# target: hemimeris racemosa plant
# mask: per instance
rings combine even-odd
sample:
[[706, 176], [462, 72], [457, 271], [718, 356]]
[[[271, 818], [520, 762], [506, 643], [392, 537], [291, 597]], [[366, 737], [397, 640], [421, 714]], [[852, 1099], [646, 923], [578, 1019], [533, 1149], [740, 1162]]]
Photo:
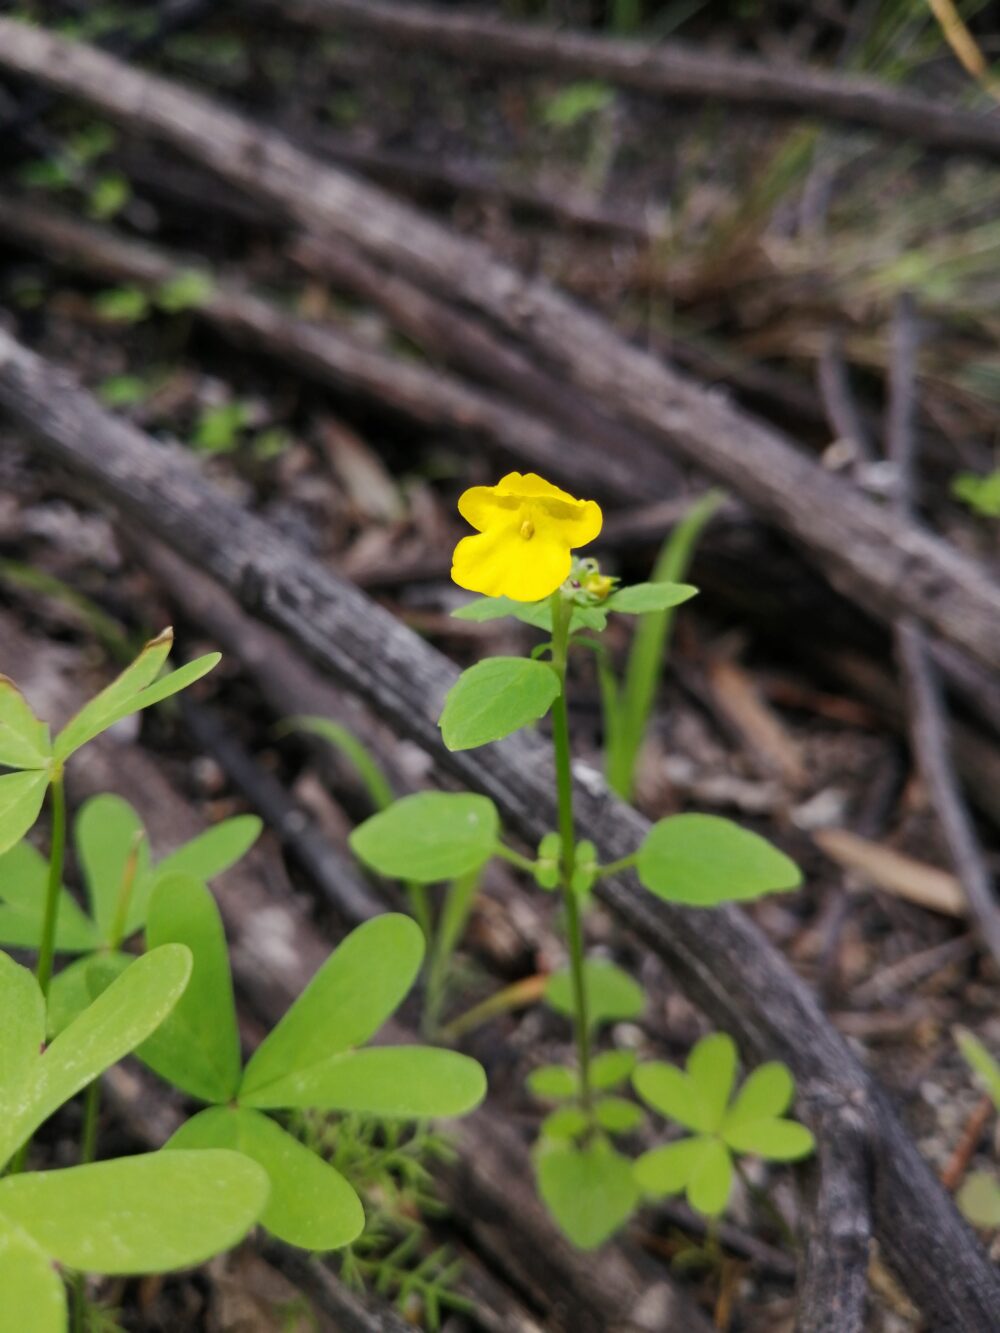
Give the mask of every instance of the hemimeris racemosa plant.
[[[327, 1108], [401, 1118], [464, 1114], [482, 1099], [486, 1082], [478, 1063], [452, 1052], [415, 1047], [358, 1048], [383, 1024], [412, 985], [424, 954], [420, 930], [408, 918], [388, 914], [356, 930], [338, 948], [243, 1068], [225, 939], [217, 908], [203, 881], [240, 858], [259, 834], [259, 820], [244, 817], [224, 822], [154, 865], [139, 818], [127, 803], [109, 795], [87, 802], [76, 821], [76, 842], [91, 914], [84, 913], [62, 884], [66, 833], [62, 770], [75, 751], [115, 723], [195, 682], [219, 661], [215, 653], [160, 677], [173, 638], [169, 629], [155, 638], [123, 673], [74, 717], [54, 740], [12, 681], [0, 676], [0, 767], [17, 770], [0, 777], [0, 941], [37, 952], [36, 976], [0, 952], [0, 1324], [5, 1328], [57, 1333], [68, 1323], [65, 1292], [56, 1264], [81, 1273], [138, 1274], [194, 1265], [238, 1242], [259, 1218], [274, 1233], [313, 1250], [344, 1246], [363, 1229], [365, 1213], [345, 1178], [263, 1112], [299, 1108]], [[97, 1078], [130, 1051], [208, 1108], [186, 1123], [162, 1152], [94, 1164]], [[81, 1167], [25, 1174], [30, 1136], [64, 1102], [88, 1087]], [[35, 821], [48, 788], [52, 793], [51, 853], [47, 862], [21, 839]], [[118, 951], [144, 925], [147, 952], [138, 958]], [[81, 1327], [85, 1305], [82, 1282], [75, 1281], [74, 1327]], [[53, 978], [56, 952], [84, 955]]]
[[[704, 908], [797, 887], [801, 877], [795, 864], [761, 838], [720, 817], [687, 813], [658, 821], [634, 853], [611, 865], [599, 865], [593, 843], [578, 839], [574, 815], [566, 671], [571, 650], [605, 628], [609, 613], [640, 615], [679, 605], [696, 594], [690, 586], [661, 582], [621, 588], [592, 561], [572, 554], [599, 536], [603, 517], [595, 502], [575, 498], [534, 474], [509, 473], [494, 487], [475, 487], [462, 494], [458, 509], [478, 532], [457, 544], [451, 575], [461, 587], [485, 595], [456, 614], [479, 622], [511, 614], [551, 636], [528, 657], [490, 657], [463, 672], [447, 696], [439, 724], [448, 749], [461, 750], [496, 741], [551, 714], [558, 829], [543, 838], [535, 857], [527, 857], [501, 841], [498, 811], [486, 796], [434, 793], [406, 797], [360, 826], [350, 840], [358, 857], [381, 874], [430, 884], [476, 873], [495, 854], [530, 874], [541, 887], [561, 893], [569, 957], [568, 969], [549, 978], [545, 1000], [574, 1021], [576, 1068], [553, 1066], [534, 1072], [529, 1084], [538, 1095], [562, 1104], [543, 1121], [535, 1162], [540, 1192], [558, 1224], [575, 1243], [587, 1249], [600, 1243], [629, 1217], [643, 1192], [684, 1191], [705, 1211], [720, 1211], [728, 1200], [731, 1150], [786, 1159], [811, 1150], [809, 1132], [781, 1118], [794, 1089], [785, 1067], [768, 1066], [750, 1078], [734, 1106], [726, 1110], [735, 1068], [735, 1052], [728, 1038], [715, 1038], [692, 1055], [693, 1065], [668, 1107], [648, 1093], [663, 1082], [662, 1065], [636, 1069], [630, 1052], [593, 1053], [596, 1030], [604, 1022], [635, 1017], [643, 1007], [642, 990], [613, 963], [585, 959], [583, 916], [595, 880], [634, 866], [645, 889], [671, 902]], [[634, 1129], [643, 1118], [638, 1105], [615, 1092], [631, 1075], [641, 1096], [697, 1132], [686, 1169], [654, 1180], [649, 1155], [634, 1165], [612, 1140]], [[713, 1189], [701, 1188], [705, 1156]]]

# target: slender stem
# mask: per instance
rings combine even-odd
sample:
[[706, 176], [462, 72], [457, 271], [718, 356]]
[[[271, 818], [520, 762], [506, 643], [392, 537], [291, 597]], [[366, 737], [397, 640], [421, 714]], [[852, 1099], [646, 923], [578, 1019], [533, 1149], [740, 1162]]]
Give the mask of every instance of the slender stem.
[[635, 864], [638, 858], [638, 852], [627, 855], [607, 864], [598, 866], [597, 871], [598, 878], [607, 877], [616, 874], [625, 869]]
[[558, 822], [561, 841], [561, 887], [566, 918], [575, 1019], [581, 1101], [584, 1109], [589, 1112], [591, 1097], [590, 1074], [590, 1031], [584, 965], [584, 947], [580, 903], [572, 887], [575, 864], [575, 831], [573, 805], [573, 793], [566, 684], [569, 626], [573, 607], [557, 591], [552, 598], [553, 642], [552, 664], [560, 679], [560, 692], [553, 706], [553, 738], [557, 784]]
[[54, 771], [51, 782], [52, 824], [48, 881], [42, 935], [36, 972], [38, 983], [43, 995], [47, 999], [52, 975], [60, 892], [62, 883], [66, 833], [66, 812], [63, 776], [61, 768]]
[[533, 859], [526, 857], [503, 843], [498, 841], [494, 849], [495, 853], [500, 857], [516, 867], [530, 874], [534, 874], [538, 863]]
[[110, 934], [109, 940], [111, 951], [119, 950], [125, 935], [129, 911], [139, 863], [139, 854], [145, 836], [142, 831], [137, 831], [133, 837], [123, 870], [122, 879], [117, 899], [115, 915]]
[[86, 1089], [84, 1104], [84, 1115], [81, 1139], [81, 1164], [94, 1162], [96, 1155], [98, 1120], [100, 1108], [100, 1098], [101, 1088], [99, 1079], [95, 1079]]

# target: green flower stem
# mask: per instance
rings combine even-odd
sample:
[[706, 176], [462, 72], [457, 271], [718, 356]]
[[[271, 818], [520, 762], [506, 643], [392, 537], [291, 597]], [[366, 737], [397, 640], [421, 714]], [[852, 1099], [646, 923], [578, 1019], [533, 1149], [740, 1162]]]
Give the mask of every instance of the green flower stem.
[[48, 879], [42, 935], [36, 972], [37, 980], [43, 996], [47, 999], [52, 976], [59, 903], [63, 874], [66, 834], [66, 815], [65, 794], [62, 769], [53, 771], [51, 783], [52, 817], [51, 842]]
[[530, 874], [534, 874], [538, 861], [524, 856], [498, 840], [494, 850], [498, 856], [518, 868]]
[[598, 866], [596, 874], [598, 878], [608, 877], [618, 873], [623, 870], [628, 868], [635, 864], [638, 858], [638, 852], [623, 857], [605, 865]]
[[557, 591], [552, 598], [552, 619], [553, 623], [552, 662], [560, 681], [560, 692], [553, 705], [553, 738], [557, 784], [558, 822], [561, 841], [561, 887], [567, 926], [582, 1107], [589, 1113], [591, 1098], [590, 1071], [590, 1031], [584, 965], [584, 943], [579, 899], [572, 888], [575, 865], [575, 831], [573, 805], [573, 793], [566, 684], [569, 628], [573, 607]]

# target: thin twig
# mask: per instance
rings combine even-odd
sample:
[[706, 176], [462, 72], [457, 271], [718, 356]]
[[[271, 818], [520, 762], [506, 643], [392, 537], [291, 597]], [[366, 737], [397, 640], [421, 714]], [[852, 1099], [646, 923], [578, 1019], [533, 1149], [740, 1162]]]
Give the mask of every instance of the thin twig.
[[[940, 681], [925, 630], [910, 616], [901, 616], [895, 621], [894, 638], [910, 712], [910, 732], [914, 755], [940, 823], [978, 935], [1000, 966], [1000, 911], [993, 890], [992, 879], [954, 769], [947, 712]], [[892, 328], [887, 425], [887, 453], [896, 470], [894, 504], [901, 518], [912, 521], [915, 495], [914, 467], [919, 329], [913, 298], [905, 292], [898, 297]]]

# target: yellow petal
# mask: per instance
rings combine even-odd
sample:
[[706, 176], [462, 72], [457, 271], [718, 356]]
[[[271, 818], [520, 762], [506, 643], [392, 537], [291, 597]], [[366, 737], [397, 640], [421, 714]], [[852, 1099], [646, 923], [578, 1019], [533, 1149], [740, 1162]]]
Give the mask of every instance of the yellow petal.
[[575, 501], [573, 515], [564, 515], [560, 512], [558, 516], [560, 532], [571, 548], [581, 547], [596, 539], [602, 528], [603, 516], [599, 505], [593, 501]]
[[478, 486], [467, 489], [459, 498], [458, 509], [463, 518], [481, 533], [498, 524], [508, 521], [511, 515], [519, 508], [521, 501], [514, 496], [500, 495], [500, 487], [490, 487]]
[[546, 498], [558, 500], [574, 505], [582, 503], [567, 492], [560, 489], [537, 474], [530, 472], [526, 474], [511, 472], [504, 476], [494, 489], [499, 495], [519, 496], [525, 498]]
[[505, 596], [517, 601], [528, 602], [539, 601], [554, 592], [570, 573], [571, 559], [568, 545], [541, 531], [530, 540], [523, 540], [515, 523], [461, 540], [455, 549], [451, 574], [455, 583], [468, 590], [494, 597]]

